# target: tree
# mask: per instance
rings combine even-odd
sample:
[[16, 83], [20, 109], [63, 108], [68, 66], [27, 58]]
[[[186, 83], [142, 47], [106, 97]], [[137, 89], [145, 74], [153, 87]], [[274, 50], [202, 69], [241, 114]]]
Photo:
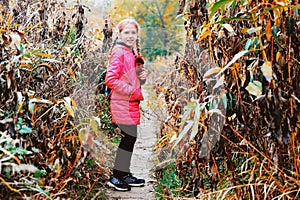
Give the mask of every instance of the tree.
[[133, 2], [129, 0], [125, 0], [121, 1], [114, 1], [112, 4], [112, 8], [110, 12], [110, 21], [114, 24], [126, 17], [132, 16], [138, 21], [141, 27], [141, 33], [142, 55], [151, 60], [155, 59], [158, 56], [164, 56], [169, 55], [175, 52], [180, 52], [183, 46], [183, 32], [184, 30], [182, 25], [183, 23], [182, 17], [177, 16], [177, 12], [178, 8], [176, 0], [149, 0], [135, 1], [134, 5]]

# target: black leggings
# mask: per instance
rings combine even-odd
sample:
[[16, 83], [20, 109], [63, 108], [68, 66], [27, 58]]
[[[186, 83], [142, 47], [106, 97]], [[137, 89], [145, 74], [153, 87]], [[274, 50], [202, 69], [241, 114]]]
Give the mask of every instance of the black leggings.
[[130, 165], [132, 154], [136, 140], [137, 136], [137, 125], [120, 125], [121, 124], [118, 125], [121, 130], [122, 137], [118, 148], [113, 169], [113, 175], [117, 177], [121, 178], [129, 173], [130, 173]]

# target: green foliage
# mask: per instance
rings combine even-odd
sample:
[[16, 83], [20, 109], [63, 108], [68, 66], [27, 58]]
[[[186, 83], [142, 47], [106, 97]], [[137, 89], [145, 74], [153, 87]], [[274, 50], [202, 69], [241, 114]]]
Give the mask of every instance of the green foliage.
[[99, 117], [101, 124], [101, 129], [104, 133], [106, 135], [113, 137], [116, 135], [115, 130], [117, 129], [117, 125], [113, 123], [112, 123], [110, 110], [109, 105], [109, 99], [103, 94], [98, 94], [96, 97], [96, 112], [98, 117]]
[[169, 165], [160, 170], [160, 172], [155, 172], [158, 173], [160, 178], [158, 183], [157, 181], [155, 184], [155, 191], [157, 194], [159, 199], [161, 200], [170, 198], [179, 197], [181, 194], [181, 186], [182, 182], [178, 177], [176, 173], [176, 167], [174, 163], [173, 163]]
[[178, 11], [177, 0], [147, 0], [137, 1], [132, 7], [132, 1], [128, 0], [122, 1], [114, 1], [110, 13], [112, 23], [115, 24], [120, 20], [126, 17], [131, 16], [135, 18], [139, 23], [141, 27], [141, 31], [140, 35], [141, 39], [141, 53], [147, 60], [152, 61], [158, 57], [166, 56], [170, 55], [174, 53], [181, 53], [183, 49], [184, 38], [183, 17], [177, 15]]

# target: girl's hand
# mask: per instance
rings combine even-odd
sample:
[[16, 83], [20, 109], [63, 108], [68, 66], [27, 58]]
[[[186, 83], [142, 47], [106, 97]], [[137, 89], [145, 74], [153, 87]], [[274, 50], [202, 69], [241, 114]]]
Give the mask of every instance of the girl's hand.
[[145, 70], [142, 70], [138, 75], [138, 77], [141, 81], [146, 80], [146, 74]]
[[137, 74], [140, 81], [141, 86], [142, 85], [145, 84], [146, 80], [146, 73], [144, 69], [144, 68]]

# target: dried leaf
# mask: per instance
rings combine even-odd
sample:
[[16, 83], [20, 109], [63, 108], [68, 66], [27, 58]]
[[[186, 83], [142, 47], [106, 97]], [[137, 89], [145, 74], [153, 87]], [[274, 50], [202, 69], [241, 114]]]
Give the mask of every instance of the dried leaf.
[[271, 21], [269, 18], [266, 23], [266, 33], [267, 41], [270, 41], [272, 36], [272, 28]]
[[249, 52], [248, 50], [245, 50], [241, 51], [233, 57], [233, 59], [220, 71], [218, 75], [222, 73], [229, 67], [234, 63], [240, 58], [244, 56], [245, 54]]
[[222, 69], [223, 68], [217, 67], [213, 68], [212, 68], [205, 72], [204, 76], [203, 74], [203, 79], [206, 80], [219, 73]]
[[14, 32], [10, 34], [11, 41], [10, 45], [11, 47], [15, 47], [19, 48], [21, 43], [21, 39], [20, 35], [16, 32]]
[[213, 88], [213, 89], [217, 89], [218, 88], [222, 85], [224, 85], [225, 77], [223, 74], [217, 81]]
[[286, 6], [290, 3], [289, 2], [288, 0], [274, 0], [274, 3], [277, 5], [282, 6]]
[[65, 107], [70, 115], [73, 117], [76, 115], [74, 115], [76, 108], [76, 102], [72, 99], [69, 97], [65, 97], [64, 99]]
[[177, 135], [176, 132], [173, 131], [171, 134], [172, 134], [171, 139], [170, 137], [169, 143], [171, 144], [177, 139]]
[[7, 88], [10, 89], [12, 83], [11, 76], [10, 74], [5, 74], [6, 80]]
[[46, 67], [52, 72], [54, 72], [55, 71], [53, 67], [50, 65], [46, 63], [41, 63], [43, 64], [39, 64], [32, 69], [34, 70], [40, 67]]
[[94, 37], [97, 41], [98, 40], [102, 41], [104, 37], [103, 32], [99, 29], [98, 28], [95, 30]]
[[49, 54], [43, 53], [39, 53], [35, 54], [36, 56], [41, 57], [52, 58], [53, 56]]
[[281, 57], [282, 56], [280, 51], [279, 50], [276, 54], [276, 62], [278, 62]]
[[234, 30], [230, 24], [224, 24], [222, 26], [228, 31], [230, 31], [228, 32], [232, 35], [236, 35], [235, 34]]
[[21, 64], [19, 67], [19, 69], [26, 69], [31, 70], [32, 68], [30, 64]]
[[216, 108], [214, 109], [212, 109], [207, 112], [207, 114], [211, 114], [215, 113], [221, 116], [225, 117], [221, 110]]
[[14, 13], [12, 11], [12, 14], [11, 12], [7, 21], [7, 26], [9, 27], [11, 24], [13, 17]]
[[193, 122], [194, 120], [194, 122], [190, 136], [189, 140], [191, 141], [198, 133], [199, 127], [199, 122], [201, 114], [202, 108], [200, 105], [199, 101], [196, 101], [195, 112], [194, 110], [195, 114]]
[[56, 177], [59, 177], [62, 170], [59, 159], [57, 158], [54, 163], [55, 171], [56, 169]]
[[53, 102], [49, 100], [38, 98], [33, 98], [29, 100], [28, 109], [32, 114], [34, 111], [35, 105], [36, 103], [47, 104], [53, 104]]
[[257, 97], [261, 95], [262, 93], [262, 86], [261, 82], [257, 81], [252, 81], [254, 82], [250, 82], [249, 84], [246, 88], [246, 89], [250, 94], [255, 96]]
[[199, 39], [196, 41], [199, 43], [207, 37], [211, 35], [213, 33], [211, 31], [206, 29], [207, 30], [202, 31], [202, 33], [200, 35]]
[[261, 70], [262, 72], [267, 81], [270, 82], [272, 79], [272, 63], [269, 61], [267, 61], [262, 65]]
[[75, 74], [72, 69], [70, 65], [68, 65], [67, 70], [67, 74], [74, 80], [76, 80]]

